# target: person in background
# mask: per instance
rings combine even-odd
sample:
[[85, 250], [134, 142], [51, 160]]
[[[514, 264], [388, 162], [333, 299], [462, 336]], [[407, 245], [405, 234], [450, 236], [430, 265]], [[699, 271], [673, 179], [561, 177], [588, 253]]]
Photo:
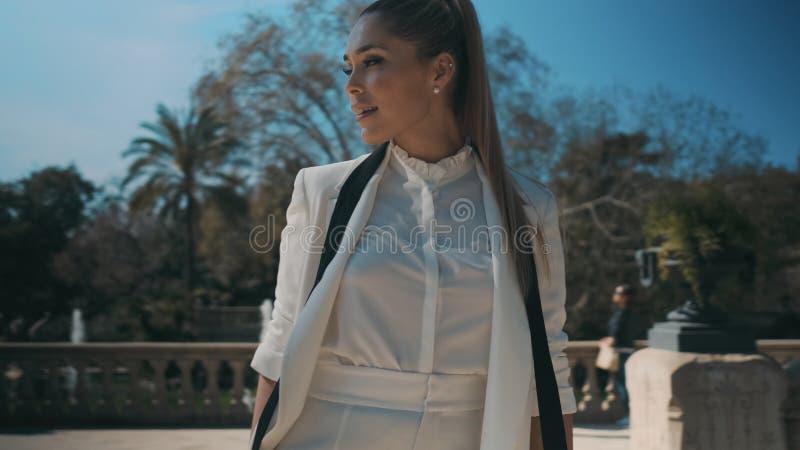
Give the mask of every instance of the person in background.
[[613, 374], [619, 395], [625, 410], [625, 416], [618, 421], [618, 425], [628, 426], [629, 420], [629, 398], [626, 384], [625, 363], [634, 350], [634, 339], [638, 338], [641, 327], [641, 320], [637, 313], [633, 310], [632, 305], [634, 298], [634, 288], [628, 284], [621, 284], [614, 289], [612, 298], [613, 304], [613, 312], [608, 324], [608, 335], [599, 340], [611, 346], [619, 353], [619, 370]]

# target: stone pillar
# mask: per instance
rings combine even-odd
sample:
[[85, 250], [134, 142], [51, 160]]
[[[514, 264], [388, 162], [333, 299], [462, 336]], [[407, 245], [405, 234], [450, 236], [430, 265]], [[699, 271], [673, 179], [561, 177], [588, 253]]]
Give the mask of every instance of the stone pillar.
[[788, 378], [789, 394], [786, 402], [784, 405], [784, 414], [787, 431], [788, 441], [788, 450], [800, 450], [800, 357], [795, 357], [784, 365]]
[[787, 378], [779, 364], [765, 355], [735, 353], [723, 354], [679, 352], [652, 348], [647, 348], [634, 353], [626, 363], [627, 385], [630, 396], [630, 424], [631, 448], [654, 450], [692, 449], [703, 450], [787, 450], [786, 433], [781, 407], [787, 395]]

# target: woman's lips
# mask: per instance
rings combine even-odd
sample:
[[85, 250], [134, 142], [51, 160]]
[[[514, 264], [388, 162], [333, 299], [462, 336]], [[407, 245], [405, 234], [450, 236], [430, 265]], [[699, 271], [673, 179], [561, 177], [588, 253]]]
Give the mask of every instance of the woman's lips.
[[356, 115], [356, 121], [359, 121], [377, 112], [377, 108], [370, 110]]

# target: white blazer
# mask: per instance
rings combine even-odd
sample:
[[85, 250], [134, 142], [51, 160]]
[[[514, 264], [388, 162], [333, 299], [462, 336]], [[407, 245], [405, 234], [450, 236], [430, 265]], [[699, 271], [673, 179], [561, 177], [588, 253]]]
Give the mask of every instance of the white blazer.
[[[268, 363], [279, 368], [280, 377], [278, 406], [260, 449], [273, 449], [289, 430], [302, 411], [331, 311], [345, 265], [370, 215], [379, 183], [391, 153], [387, 151], [379, 167], [366, 185], [349, 221], [340, 246], [310, 298], [320, 259], [325, 233], [340, 189], [350, 173], [369, 153], [344, 161], [305, 168], [299, 171], [295, 179], [291, 202], [287, 210], [287, 226], [282, 233], [279, 267], [271, 333], [286, 342], [282, 358]], [[494, 283], [490, 352], [480, 450], [525, 450], [529, 449], [530, 417], [538, 414], [530, 334], [525, 307], [507, 244], [500, 246], [499, 233], [490, 233]], [[545, 324], [563, 412], [574, 413], [577, 409], [573, 390], [569, 380], [570, 369], [564, 351], [568, 338], [563, 328], [566, 319], [565, 302], [566, 291], [563, 252], [556, 201], [552, 192], [543, 185], [512, 171], [523, 198], [530, 202], [523, 207], [534, 225], [542, 221], [550, 270], [549, 283], [537, 257], [537, 272]], [[488, 229], [499, 229], [500, 212], [479, 159], [476, 165], [483, 187], [483, 197]], [[258, 360], [262, 344], [253, 357]]]

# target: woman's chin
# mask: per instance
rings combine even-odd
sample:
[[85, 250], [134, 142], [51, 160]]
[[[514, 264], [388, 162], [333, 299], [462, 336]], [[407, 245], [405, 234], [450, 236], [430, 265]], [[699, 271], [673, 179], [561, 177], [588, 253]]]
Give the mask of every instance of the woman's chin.
[[360, 137], [366, 144], [371, 145], [376, 145], [384, 142], [388, 140], [388, 138], [386, 138], [381, 134], [373, 132], [370, 127], [361, 128], [361, 133]]

